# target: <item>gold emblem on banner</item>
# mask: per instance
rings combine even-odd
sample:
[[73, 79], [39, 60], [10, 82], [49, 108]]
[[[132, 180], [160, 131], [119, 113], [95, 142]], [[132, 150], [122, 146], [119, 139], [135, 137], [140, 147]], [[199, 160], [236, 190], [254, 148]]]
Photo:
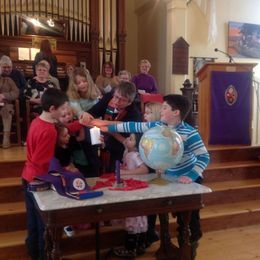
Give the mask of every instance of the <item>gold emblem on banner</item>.
[[226, 90], [225, 93], [225, 100], [227, 104], [231, 106], [235, 104], [236, 102], [238, 97], [238, 93], [235, 87], [236, 86], [230, 85], [229, 85]]

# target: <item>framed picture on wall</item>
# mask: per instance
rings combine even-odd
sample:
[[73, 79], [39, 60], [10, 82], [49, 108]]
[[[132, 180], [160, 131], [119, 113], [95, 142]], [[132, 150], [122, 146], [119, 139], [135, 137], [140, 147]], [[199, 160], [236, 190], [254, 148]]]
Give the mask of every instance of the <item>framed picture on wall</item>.
[[228, 27], [228, 52], [231, 56], [235, 57], [246, 58], [255, 58], [259, 59], [260, 57], [260, 25], [254, 24], [245, 23], [237, 22], [229, 22]]
[[67, 24], [65, 21], [57, 20], [51, 18], [45, 17], [34, 17], [36, 18], [26, 16], [22, 16], [21, 18], [20, 16], [20, 34], [23, 35], [30, 35], [43, 36], [60, 37], [64, 38], [66, 37], [67, 29]]

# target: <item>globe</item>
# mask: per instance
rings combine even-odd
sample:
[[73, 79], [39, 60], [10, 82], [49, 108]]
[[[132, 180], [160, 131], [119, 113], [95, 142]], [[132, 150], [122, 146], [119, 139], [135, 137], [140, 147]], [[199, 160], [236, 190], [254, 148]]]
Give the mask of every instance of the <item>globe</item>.
[[144, 133], [140, 141], [139, 145], [139, 149], [140, 155], [145, 164], [149, 166], [150, 168], [163, 171], [174, 166], [179, 163], [182, 157], [184, 148], [183, 143], [181, 137], [177, 132], [170, 128], [166, 126], [157, 126], [150, 129]]

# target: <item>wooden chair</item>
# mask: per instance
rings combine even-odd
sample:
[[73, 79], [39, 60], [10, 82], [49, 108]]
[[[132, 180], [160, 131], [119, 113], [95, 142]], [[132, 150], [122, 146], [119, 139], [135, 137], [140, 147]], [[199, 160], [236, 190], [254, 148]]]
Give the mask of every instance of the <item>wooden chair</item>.
[[156, 102], [163, 103], [163, 95], [159, 94], [160, 93], [156, 94], [143, 93], [139, 94], [140, 95], [141, 109], [142, 115], [144, 112], [145, 103], [152, 102]]
[[[21, 144], [21, 127], [22, 119], [20, 116], [20, 104], [19, 99], [16, 99], [14, 102], [14, 114], [12, 118], [12, 123], [10, 133], [10, 140], [12, 144], [20, 146]], [[3, 129], [0, 133], [0, 134], [3, 138]], [[1, 124], [3, 128], [2, 122], [2, 120], [1, 118]]]

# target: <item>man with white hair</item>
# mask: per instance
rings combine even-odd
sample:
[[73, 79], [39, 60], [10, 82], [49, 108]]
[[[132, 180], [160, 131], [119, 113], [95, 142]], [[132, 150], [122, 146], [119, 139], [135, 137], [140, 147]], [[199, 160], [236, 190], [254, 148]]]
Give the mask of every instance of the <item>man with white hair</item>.
[[17, 99], [19, 95], [19, 91], [14, 82], [11, 78], [5, 77], [0, 76], [0, 115], [2, 119], [3, 125], [3, 135], [2, 148], [6, 148], [10, 147], [10, 137], [11, 125], [12, 117], [14, 113], [14, 105], [11, 103], [16, 99]]
[[[14, 82], [19, 91], [20, 111], [20, 115], [25, 121], [26, 117], [26, 103], [24, 94], [24, 90], [26, 85], [26, 80], [23, 74], [17, 69], [13, 67], [12, 61], [9, 56], [3, 55], [0, 59], [0, 70], [3, 78], [11, 78]], [[22, 124], [21, 127], [22, 141], [23, 139], [22, 143], [25, 143], [27, 132], [26, 124]]]
[[2, 74], [3, 77], [10, 77], [15, 83], [18, 89], [19, 89], [20, 95], [19, 94], [20, 100], [23, 96], [23, 94], [26, 83], [26, 80], [23, 74], [18, 70], [14, 68], [11, 60], [9, 56], [3, 55], [0, 59], [0, 67]]

